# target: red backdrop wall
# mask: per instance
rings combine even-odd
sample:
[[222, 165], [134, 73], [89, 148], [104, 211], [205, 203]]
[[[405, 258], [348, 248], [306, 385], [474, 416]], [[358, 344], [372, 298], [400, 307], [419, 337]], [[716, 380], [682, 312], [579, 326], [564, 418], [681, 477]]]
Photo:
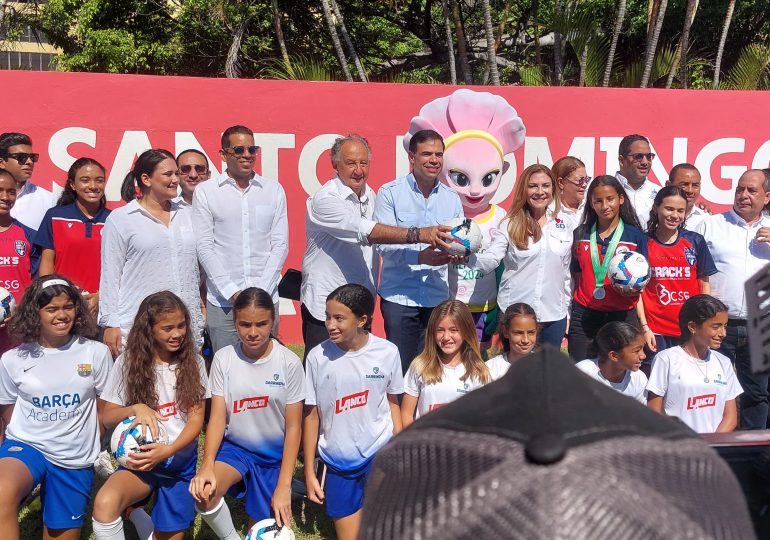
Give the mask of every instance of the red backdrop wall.
[[[41, 156], [32, 179], [47, 188], [62, 184], [67, 170], [76, 157], [91, 156], [108, 167], [108, 199], [118, 201], [121, 181], [137, 154], [150, 147], [164, 147], [175, 153], [194, 146], [206, 152], [217, 172], [222, 169], [217, 153], [221, 131], [231, 124], [245, 124], [255, 131], [256, 142], [263, 149], [256, 165], [261, 174], [280, 179], [288, 196], [291, 247], [286, 267], [300, 268], [304, 246], [304, 214], [306, 197], [334, 174], [327, 155], [331, 142], [337, 135], [355, 131], [369, 138], [373, 151], [370, 183], [374, 188], [408, 171], [408, 164], [400, 139], [423, 104], [456, 90], [451, 86], [210, 79], [116, 75], [2, 71], [0, 75], [0, 95], [4, 96], [1, 130], [28, 132]], [[617, 167], [617, 147], [622, 136], [633, 132], [647, 135], [657, 156], [650, 178], [664, 182], [669, 168], [686, 160], [698, 166], [703, 178], [702, 196], [716, 212], [731, 205], [733, 188], [743, 170], [770, 165], [770, 95], [763, 92], [740, 92], [534, 87], [477, 88], [501, 95], [518, 110], [528, 130], [525, 145], [507, 158], [512, 163], [498, 194], [504, 207], [518, 170], [536, 161], [549, 165], [564, 154], [576, 155], [585, 161], [590, 175], [613, 173]], [[288, 342], [301, 342], [297, 304], [283, 306], [281, 337]]]

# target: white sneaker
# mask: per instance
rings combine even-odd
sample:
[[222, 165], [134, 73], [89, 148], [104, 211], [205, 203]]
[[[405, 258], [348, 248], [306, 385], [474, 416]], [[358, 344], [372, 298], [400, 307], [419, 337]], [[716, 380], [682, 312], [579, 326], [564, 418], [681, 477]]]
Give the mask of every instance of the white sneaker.
[[103, 450], [99, 455], [94, 465], [96, 475], [101, 479], [105, 479], [115, 472], [110, 455], [109, 451]]

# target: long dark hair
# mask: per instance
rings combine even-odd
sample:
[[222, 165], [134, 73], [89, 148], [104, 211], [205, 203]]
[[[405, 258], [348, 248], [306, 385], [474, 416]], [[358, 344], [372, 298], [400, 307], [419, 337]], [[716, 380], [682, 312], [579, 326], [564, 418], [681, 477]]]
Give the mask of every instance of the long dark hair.
[[607, 186], [613, 188], [619, 197], [623, 196], [623, 202], [620, 207], [619, 214], [625, 225], [630, 225], [639, 228], [641, 228], [636, 214], [623, 186], [614, 176], [607, 175], [603, 175], [595, 178], [589, 185], [586, 196], [586, 203], [579, 229], [583, 231], [589, 231], [594, 224], [598, 222], [598, 216], [591, 203], [593, 193], [598, 187]]
[[[68, 170], [66, 183], [58, 201], [56, 206], [62, 206], [74, 203], [77, 199], [77, 195], [72, 186], [77, 177], [77, 173], [80, 168], [91, 165], [98, 167], [102, 171], [103, 175], [106, 174], [106, 168], [93, 158], [83, 157], [75, 161]], [[101, 207], [106, 204], [106, 197], [103, 193], [100, 203]]]
[[131, 405], [142, 403], [154, 409], [159, 406], [156, 382], [155, 357], [156, 344], [153, 337], [153, 327], [162, 315], [179, 311], [184, 315], [187, 330], [179, 350], [175, 353], [176, 369], [176, 401], [180, 410], [185, 412], [199, 403], [203, 399], [205, 391], [205, 381], [201, 380], [198, 362], [198, 355], [189, 313], [184, 303], [174, 293], [167, 291], [162, 291], [147, 296], [140, 305], [127, 339], [126, 349], [123, 355], [122, 382], [126, 404]]
[[712, 296], [705, 294], [700, 294], [691, 297], [685, 301], [680, 310], [679, 315], [680, 340], [683, 343], [690, 338], [688, 323], [693, 322], [698, 326], [707, 320], [713, 318], [719, 313], [728, 311], [727, 306], [720, 300]]
[[174, 156], [168, 150], [162, 149], [151, 149], [144, 152], [138, 156], [131, 171], [125, 177], [121, 187], [121, 198], [128, 203], [136, 198], [136, 189], [138, 188], [142, 194], [146, 194], [150, 189], [141, 182], [141, 176], [144, 174], [151, 176], [159, 163], [169, 158], [175, 161]]
[[26, 290], [16, 310], [11, 317], [9, 325], [9, 332], [14, 339], [23, 343], [35, 342], [39, 339], [41, 328], [39, 310], [51, 302], [53, 298], [63, 293], [75, 304], [75, 320], [70, 334], [82, 336], [92, 336], [95, 331], [95, 322], [82, 295], [70, 280], [60, 275], [51, 274], [35, 279]]
[[609, 353], [619, 351], [631, 344], [637, 338], [644, 335], [643, 331], [639, 328], [626, 322], [618, 321], [612, 321], [601, 327], [597, 333], [593, 343], [597, 354], [600, 360], [605, 360], [609, 357]]
[[[659, 225], [659, 220], [658, 211], [664, 199], [668, 197], [675, 196], [680, 197], [687, 202], [686, 196], [680, 187], [674, 185], [670, 185], [664, 187], [658, 191], [653, 203], [649, 216], [647, 233], [651, 237], [655, 237], [656, 232]], [[683, 229], [685, 225], [684, 219], [678, 228]]]

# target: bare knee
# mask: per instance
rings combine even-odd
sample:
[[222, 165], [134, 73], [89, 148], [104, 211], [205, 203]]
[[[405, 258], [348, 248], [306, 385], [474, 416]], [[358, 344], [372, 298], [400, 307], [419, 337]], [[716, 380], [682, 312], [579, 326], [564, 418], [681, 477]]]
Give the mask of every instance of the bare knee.
[[110, 523], [116, 520], [124, 509], [123, 506], [123, 498], [118, 490], [109, 487], [105, 485], [97, 494], [94, 500], [93, 507], [93, 518], [97, 521], [103, 523]]
[[196, 509], [200, 512], [208, 512], [216, 508], [222, 499], [222, 495], [216, 494], [209, 499], [201, 502], [196, 501]]

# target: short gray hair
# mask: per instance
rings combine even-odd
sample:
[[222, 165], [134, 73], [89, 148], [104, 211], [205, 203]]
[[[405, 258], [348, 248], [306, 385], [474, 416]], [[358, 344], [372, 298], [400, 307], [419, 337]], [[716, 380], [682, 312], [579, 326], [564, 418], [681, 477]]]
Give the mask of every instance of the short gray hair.
[[339, 163], [341, 156], [341, 149], [344, 143], [349, 142], [359, 142], [364, 146], [367, 152], [368, 159], [371, 159], [371, 149], [367, 139], [360, 135], [355, 133], [351, 133], [343, 137], [340, 137], [335, 140], [331, 149], [331, 160], [333, 164]]

